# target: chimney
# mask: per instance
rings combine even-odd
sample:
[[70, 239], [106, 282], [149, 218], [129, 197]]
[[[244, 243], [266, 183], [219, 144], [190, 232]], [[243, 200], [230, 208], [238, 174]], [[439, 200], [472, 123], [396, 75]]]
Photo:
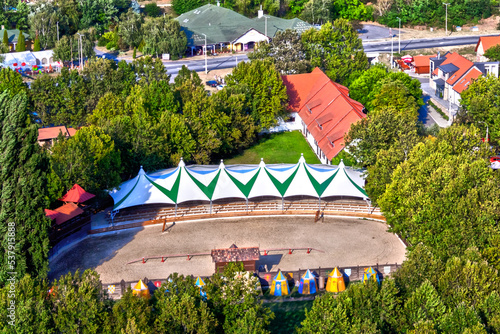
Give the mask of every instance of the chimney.
[[264, 15], [264, 13], [262, 9], [262, 5], [260, 5], [260, 10], [258, 10], [258, 18], [262, 18]]
[[440, 53], [438, 50], [437, 54], [437, 58], [440, 59]]

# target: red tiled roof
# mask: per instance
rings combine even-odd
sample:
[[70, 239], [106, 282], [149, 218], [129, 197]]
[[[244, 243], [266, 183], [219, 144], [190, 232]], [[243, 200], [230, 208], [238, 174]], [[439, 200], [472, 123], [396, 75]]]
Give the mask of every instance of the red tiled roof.
[[46, 216], [53, 220], [59, 215], [59, 212], [52, 210], [48, 209], [44, 209], [45, 213]]
[[87, 192], [77, 184], [76, 184], [59, 200], [66, 202], [82, 203], [94, 197], [95, 197], [95, 195]]
[[454, 74], [452, 74], [446, 82], [451, 85], [453, 86], [469, 69], [473, 66], [473, 63], [462, 56], [456, 53], [450, 53], [446, 55], [446, 60], [440, 65], [452, 64], [459, 68]]
[[84, 211], [75, 204], [73, 203], [68, 203], [54, 210], [59, 213], [55, 219], [57, 225], [59, 225], [83, 213]]
[[289, 75], [283, 77], [290, 99], [289, 109], [298, 110], [299, 115], [309, 131], [316, 141], [328, 160], [333, 159], [343, 148], [344, 142], [343, 138], [345, 133], [349, 131], [351, 124], [367, 116], [363, 112], [364, 108], [362, 104], [352, 99], [348, 95], [349, 90], [346, 87], [332, 81], [317, 67], [311, 74]]
[[466, 90], [471, 82], [476, 79], [482, 76], [482, 72], [478, 70], [478, 69], [474, 67], [461, 79], [460, 80], [453, 88], [457, 93], [462, 93], [462, 91]]
[[74, 136], [77, 130], [72, 128], [68, 128], [65, 126], [54, 126], [56, 127], [39, 128], [38, 131], [38, 141], [48, 140], [57, 138], [61, 132], [64, 136], [69, 137]]
[[476, 53], [480, 44], [481, 42], [483, 46], [483, 51], [485, 52], [492, 46], [500, 44], [500, 35], [498, 36], [486, 36], [480, 37], [475, 49], [475, 51]]
[[417, 67], [429, 67], [430, 65], [430, 58], [436, 57], [436, 55], [420, 55], [418, 56], [414, 56], [414, 66]]
[[319, 80], [321, 80], [325, 82], [330, 80], [327, 76], [325, 79], [325, 76], [319, 68], [315, 68], [311, 73], [290, 75], [286, 75], [282, 76], [282, 80], [287, 88], [287, 92], [289, 99], [289, 109], [291, 110], [298, 111], [302, 106], [312, 86]]

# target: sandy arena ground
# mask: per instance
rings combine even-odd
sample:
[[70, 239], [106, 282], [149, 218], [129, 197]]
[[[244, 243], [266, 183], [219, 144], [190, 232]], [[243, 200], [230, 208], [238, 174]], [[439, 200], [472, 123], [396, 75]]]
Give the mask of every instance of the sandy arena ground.
[[287, 251], [273, 251], [267, 256], [261, 256], [261, 264], [267, 265], [268, 271], [324, 267], [394, 263], [402, 263], [405, 257], [405, 248], [395, 235], [388, 233], [386, 223], [356, 218], [326, 217], [323, 223], [314, 223], [312, 217], [272, 217], [263, 217], [220, 219], [210, 221], [186, 222], [177, 223], [168, 233], [161, 233], [162, 225], [154, 225], [140, 229], [126, 230], [93, 236], [88, 238], [54, 259], [50, 264], [51, 272], [49, 277], [54, 278], [70, 270], [96, 268], [100, 275], [103, 283], [118, 282], [122, 279], [130, 281], [146, 277], [153, 279], [165, 278], [174, 271], [186, 275], [212, 275], [215, 269], [210, 256], [195, 256], [188, 262], [186, 257], [170, 258], [163, 263], [159, 260], [150, 260], [145, 263], [126, 264], [127, 262], [147, 256], [158, 256], [170, 254], [198, 253], [209, 252], [215, 248], [228, 248], [233, 242], [239, 247], [260, 246], [261, 249], [269, 248], [312, 247], [324, 251], [325, 253], [316, 252], [296, 251], [290, 256]]

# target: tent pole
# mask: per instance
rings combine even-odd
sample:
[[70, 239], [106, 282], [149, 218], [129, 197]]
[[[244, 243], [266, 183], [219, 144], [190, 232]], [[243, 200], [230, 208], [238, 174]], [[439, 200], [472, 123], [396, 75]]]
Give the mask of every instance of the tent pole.
[[321, 197], [319, 197], [319, 209], [321, 212]]
[[177, 203], [175, 203], [175, 219], [177, 216]]
[[248, 214], [248, 198], [246, 198], [246, 210]]
[[282, 197], [282, 211], [284, 211], [284, 197]]
[[212, 214], [212, 200], [210, 200], [210, 214]]

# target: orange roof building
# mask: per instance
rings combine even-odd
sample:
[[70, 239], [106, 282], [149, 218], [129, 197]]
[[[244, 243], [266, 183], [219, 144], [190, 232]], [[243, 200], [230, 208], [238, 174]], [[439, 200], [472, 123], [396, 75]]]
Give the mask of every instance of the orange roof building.
[[38, 143], [42, 146], [47, 143], [49, 143], [51, 147], [53, 144], [53, 140], [57, 138], [61, 134], [67, 138], [74, 136], [77, 130], [73, 128], [69, 128], [65, 126], [53, 126], [55, 127], [38, 128]]
[[432, 56], [426, 55], [420, 55], [418, 56], [414, 56], [414, 61], [413, 61], [415, 69], [415, 73], [418, 74], [426, 74], [430, 73], [430, 58], [436, 57], [436, 55], [430, 55]]
[[77, 205], [73, 203], [67, 203], [62, 206], [57, 208], [54, 210], [45, 209], [45, 215], [53, 220], [55, 220], [56, 225], [60, 225], [73, 218], [85, 212]]
[[283, 81], [286, 86], [289, 99], [289, 111], [297, 116], [295, 121], [300, 122], [300, 129], [322, 163], [330, 164], [332, 159], [344, 149], [344, 136], [349, 130], [351, 125], [366, 116], [363, 105], [349, 97], [349, 89], [333, 81], [317, 67], [311, 73], [282, 76]]
[[496, 36], [486, 36], [480, 37], [476, 45], [475, 51], [477, 56], [477, 60], [483, 62], [489, 61], [488, 60], [485, 56], [484, 58], [484, 53], [490, 48], [493, 46], [498, 45], [500, 44], [500, 35]]
[[473, 62], [456, 53], [447, 52], [444, 56], [430, 57], [430, 70], [431, 72], [429, 84], [431, 88], [435, 90], [435, 95], [444, 100], [448, 101], [457, 106], [460, 104], [461, 94], [475, 80], [483, 75], [492, 74], [498, 78], [500, 62]]

